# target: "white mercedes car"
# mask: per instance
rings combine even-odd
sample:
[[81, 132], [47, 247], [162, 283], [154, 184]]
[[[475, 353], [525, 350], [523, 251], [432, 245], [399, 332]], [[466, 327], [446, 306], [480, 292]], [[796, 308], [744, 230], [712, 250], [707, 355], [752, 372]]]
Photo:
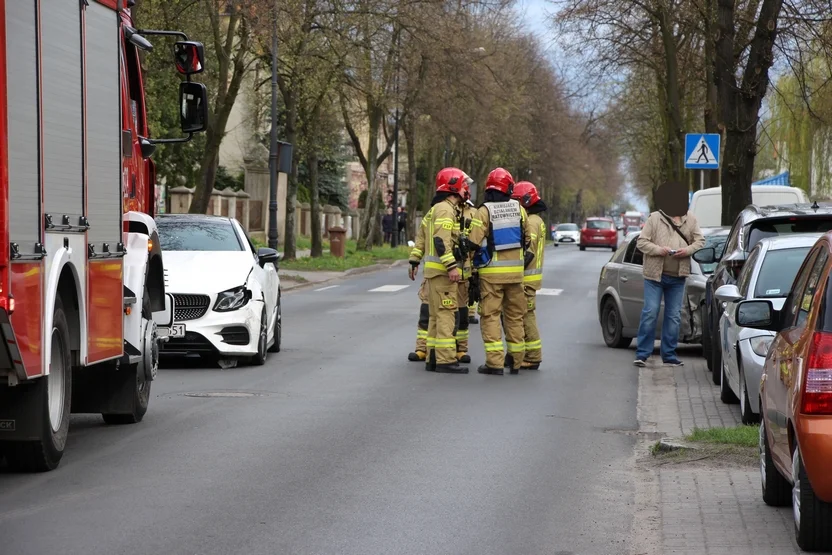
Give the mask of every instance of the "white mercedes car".
[[255, 247], [237, 220], [226, 217], [179, 214], [158, 216], [157, 222], [165, 269], [166, 289], [175, 298], [175, 316], [169, 341], [163, 345], [162, 353], [170, 355], [196, 355], [215, 360], [247, 361], [257, 365], [265, 364], [267, 352], [279, 352], [281, 340], [281, 294], [277, 266], [279, 255], [274, 249]]

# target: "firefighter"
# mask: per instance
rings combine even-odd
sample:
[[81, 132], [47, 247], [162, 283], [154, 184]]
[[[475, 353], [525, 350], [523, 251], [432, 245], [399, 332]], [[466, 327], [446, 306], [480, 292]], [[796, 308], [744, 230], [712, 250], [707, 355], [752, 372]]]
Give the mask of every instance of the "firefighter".
[[[484, 203], [479, 207], [468, 238], [471, 248], [478, 247], [473, 264], [478, 268], [480, 292], [480, 327], [486, 354], [486, 363], [477, 369], [482, 374], [503, 375], [505, 366], [509, 367], [512, 374], [518, 373], [524, 357], [524, 335], [523, 320], [526, 308], [526, 301], [523, 288], [524, 266], [529, 262], [526, 247], [525, 229], [527, 216], [520, 203], [511, 198], [515, 184], [512, 175], [504, 168], [497, 168], [490, 173], [486, 182]], [[504, 356], [501, 325], [505, 332], [508, 355]]]
[[[469, 324], [478, 324], [479, 320], [477, 316], [478, 312], [479, 289], [478, 288], [478, 276], [476, 270], [472, 266], [472, 274], [468, 281], [469, 285], [468, 308], [468, 312]], [[466, 202], [466, 208], [471, 215], [465, 218], [471, 218], [472, 222], [476, 213], [474, 202], [469, 198]], [[468, 233], [470, 233], [470, 225], [469, 227]]]
[[[459, 296], [458, 300], [459, 312], [458, 328], [456, 333], [457, 347], [457, 359], [462, 363], [470, 363], [471, 359], [468, 353], [469, 327], [469, 302], [470, 282], [472, 275], [472, 266], [471, 257], [463, 254], [462, 271], [462, 279], [459, 283]], [[460, 222], [463, 229], [463, 234], [467, 236], [470, 232], [472, 223], [476, 217], [476, 212], [470, 199], [470, 178], [465, 181], [463, 189], [463, 198], [464, 202], [461, 206], [461, 213]]]
[[[462, 277], [460, 266], [462, 262], [459, 252], [460, 226], [459, 226], [464, 185], [471, 180], [466, 174], [457, 168], [445, 168], [437, 174], [435, 204], [426, 216], [425, 239], [425, 273], [429, 311], [428, 333], [426, 340], [427, 355], [426, 370], [447, 373], [468, 373], [468, 369], [459, 365], [456, 355], [456, 336], [458, 320], [458, 284]], [[411, 260], [410, 277], [414, 280], [419, 263]]]
[[540, 197], [534, 184], [526, 181], [516, 183], [513, 191], [512, 198], [518, 201], [528, 214], [526, 229], [526, 235], [529, 241], [529, 251], [535, 256], [524, 272], [523, 285], [527, 306], [524, 319], [525, 341], [525, 349], [524, 360], [521, 366], [522, 370], [538, 370], [542, 361], [542, 353], [541, 340], [536, 320], [536, 292], [542, 287], [542, 280], [546, 231], [545, 223], [539, 214], [546, 210], [546, 206]]
[[[416, 347], [414, 352], [409, 353], [408, 360], [414, 362], [425, 362], [427, 355], [427, 342], [429, 319], [428, 290], [427, 277], [422, 280], [418, 293], [420, 301], [420, 307], [417, 331]], [[422, 220], [415, 239], [415, 243], [409, 257], [410, 267], [409, 274], [410, 280], [414, 281], [420, 264], [423, 257], [426, 240], [426, 233], [435, 203], [436, 196], [431, 208]]]

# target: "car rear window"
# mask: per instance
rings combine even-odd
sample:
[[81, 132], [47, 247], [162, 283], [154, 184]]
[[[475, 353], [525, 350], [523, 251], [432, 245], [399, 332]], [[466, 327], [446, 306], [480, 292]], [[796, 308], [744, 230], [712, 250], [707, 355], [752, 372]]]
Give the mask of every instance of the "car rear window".
[[163, 251], [206, 251], [210, 252], [225, 251], [243, 251], [243, 245], [240, 240], [230, 221], [224, 220], [215, 221], [195, 219], [171, 219], [159, 218], [157, 222], [161, 247]]
[[799, 218], [794, 217], [765, 219], [757, 220], [751, 223], [749, 227], [748, 240], [744, 250], [749, 253], [759, 241], [765, 238], [775, 236], [799, 233], [809, 233], [826, 232], [832, 230], [832, 214], [825, 217]]
[[578, 231], [579, 229], [577, 225], [575, 224], [562, 224], [557, 227], [556, 231]]
[[786, 297], [789, 293], [795, 277], [811, 247], [798, 247], [787, 249], [769, 251], [765, 257], [761, 266], [754, 293], [754, 297], [765, 298]]
[[587, 230], [588, 229], [607, 230], [615, 228], [614, 223], [610, 221], [604, 220], [588, 220], [586, 223]]

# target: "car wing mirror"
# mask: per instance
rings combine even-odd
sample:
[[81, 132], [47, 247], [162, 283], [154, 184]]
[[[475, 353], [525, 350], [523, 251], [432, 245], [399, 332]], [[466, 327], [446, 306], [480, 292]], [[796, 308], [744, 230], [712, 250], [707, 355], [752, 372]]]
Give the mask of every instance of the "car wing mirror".
[[712, 264], [716, 262], [715, 249], [711, 247], [705, 247], [695, 252], [692, 256], [693, 259], [700, 264]]
[[183, 133], [190, 134], [203, 131], [207, 128], [208, 118], [208, 97], [206, 88], [202, 83], [188, 82], [182, 82], [180, 85], [180, 122]]
[[189, 76], [203, 72], [205, 66], [204, 61], [204, 47], [202, 43], [193, 41], [179, 41], [174, 44], [174, 59], [177, 72], [183, 75]]
[[260, 266], [263, 267], [269, 263], [277, 263], [280, 257], [277, 251], [273, 249], [265, 247], [261, 247], [263, 248], [259, 248], [257, 253]]
[[739, 326], [775, 332], [779, 331], [779, 311], [774, 310], [772, 303], [768, 300], [749, 300], [747, 301], [741, 301], [737, 306], [736, 322]]
[[729, 302], [733, 303], [742, 300], [744, 298], [735, 284], [727, 284], [718, 288], [715, 292], [715, 297], [722, 302]]

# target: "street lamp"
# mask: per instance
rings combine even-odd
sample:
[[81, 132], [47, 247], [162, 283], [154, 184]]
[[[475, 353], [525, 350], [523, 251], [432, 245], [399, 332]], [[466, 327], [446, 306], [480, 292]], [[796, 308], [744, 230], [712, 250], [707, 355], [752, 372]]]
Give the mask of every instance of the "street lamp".
[[278, 7], [277, 0], [275, 0], [273, 11], [272, 33], [271, 94], [271, 128], [269, 161], [270, 181], [269, 214], [268, 247], [276, 250], [278, 245], [277, 213], [278, 163], [277, 115], [278, 105], [278, 87], [277, 74], [278, 52], [277, 20]]
[[392, 224], [393, 228], [391, 236], [391, 247], [396, 248], [399, 243], [398, 218], [398, 197], [399, 175], [399, 128], [400, 124], [399, 111], [399, 99], [400, 53], [400, 43], [401, 31], [400, 31], [396, 38], [397, 42], [397, 62], [395, 82], [395, 92], [396, 104], [395, 115], [394, 138], [394, 149], [395, 147], [394, 162], [393, 195], [393, 220]]

